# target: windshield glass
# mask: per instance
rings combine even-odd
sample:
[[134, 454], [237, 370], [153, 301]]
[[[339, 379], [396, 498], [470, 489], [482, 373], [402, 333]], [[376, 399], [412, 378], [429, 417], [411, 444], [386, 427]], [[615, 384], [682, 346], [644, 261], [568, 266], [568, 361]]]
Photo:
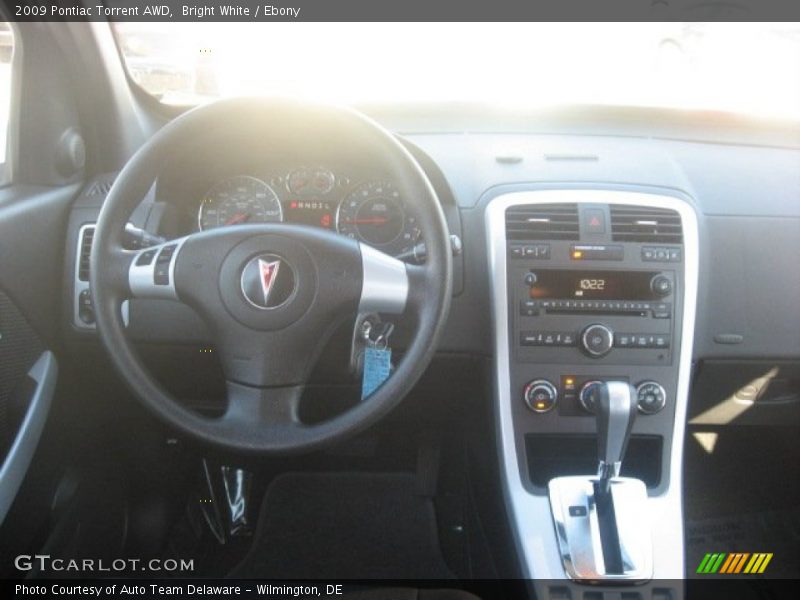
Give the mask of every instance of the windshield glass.
[[737, 23], [560, 23], [439, 23], [417, 24], [387, 23], [121, 23], [113, 26], [131, 79], [164, 103], [182, 105], [200, 103], [217, 97], [239, 95], [285, 95], [350, 104], [377, 102], [462, 102], [531, 107], [559, 104], [595, 104], [710, 109], [800, 120], [800, 24]]

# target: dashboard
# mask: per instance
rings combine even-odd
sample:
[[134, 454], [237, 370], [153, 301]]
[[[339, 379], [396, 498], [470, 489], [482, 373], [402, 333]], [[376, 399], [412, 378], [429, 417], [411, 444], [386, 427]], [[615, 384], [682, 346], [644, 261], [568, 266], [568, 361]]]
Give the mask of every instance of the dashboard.
[[169, 186], [169, 192], [158, 191], [157, 197], [173, 204], [180, 212], [178, 227], [183, 234], [242, 224], [283, 222], [326, 229], [367, 244], [402, 260], [420, 261], [423, 235], [416, 216], [390, 180], [372, 172], [354, 174], [321, 166], [301, 166], [220, 174], [209, 180], [206, 176]]
[[[463, 240], [463, 252], [454, 259], [455, 293], [439, 353], [449, 356], [487, 358], [485, 375], [491, 379], [506, 495], [520, 548], [528, 539], [542, 540], [543, 546], [523, 555], [523, 571], [559, 577], [564, 573], [549, 514], [548, 481], [553, 475], [590, 473], [596, 466], [593, 391], [601, 381], [622, 381], [633, 385], [639, 415], [632, 430], [629, 474], [644, 482], [659, 539], [672, 540], [657, 551], [658, 575], [665, 580], [682, 571], [680, 495], [684, 424], [719, 426], [717, 406], [740, 402], [738, 393], [750, 393], [749, 410], [737, 413], [735, 425], [797, 422], [799, 378], [775, 369], [787, 364], [795, 370], [800, 350], [800, 322], [796, 317], [800, 281], [791, 248], [800, 246], [800, 144], [717, 143], [619, 130], [590, 136], [577, 125], [538, 133], [482, 131], [432, 131], [402, 115], [379, 120], [404, 138], [435, 187], [452, 232]], [[362, 152], [328, 143], [324, 147], [307, 141], [277, 155], [249, 147], [219, 162], [195, 155], [175, 163], [131, 218], [144, 231], [173, 239], [198, 231], [257, 222], [293, 223], [335, 231], [404, 258], [426, 238], [389, 177]], [[94, 182], [72, 204], [65, 257], [67, 273], [75, 273], [63, 304], [71, 339], [83, 343], [97, 336], [91, 321], [81, 320], [82, 302], [91, 300], [83, 259], [91, 247], [91, 231], [105, 195], [92, 193]], [[178, 303], [132, 301], [124, 315], [131, 338], [151, 345], [181, 339], [181, 348], [209, 347], [202, 323]], [[431, 374], [444, 391], [452, 386], [439, 372]], [[402, 330], [393, 337], [393, 348], [403, 351]], [[337, 382], [326, 365], [319, 380]], [[352, 328], [345, 327], [341, 348], [350, 342]]]

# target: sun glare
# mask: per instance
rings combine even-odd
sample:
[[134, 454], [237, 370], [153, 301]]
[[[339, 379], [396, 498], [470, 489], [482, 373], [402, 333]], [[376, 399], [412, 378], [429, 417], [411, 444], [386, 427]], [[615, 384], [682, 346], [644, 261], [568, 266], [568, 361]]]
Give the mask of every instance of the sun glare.
[[219, 96], [276, 94], [353, 104], [376, 102], [462, 102], [531, 107], [564, 104], [634, 105], [717, 110], [783, 118], [800, 118], [800, 26], [793, 24], [735, 23], [560, 23], [410, 23], [272, 23], [197, 23], [163, 24], [126, 23], [115, 26], [131, 76], [164, 102], [176, 104], [196, 103]]

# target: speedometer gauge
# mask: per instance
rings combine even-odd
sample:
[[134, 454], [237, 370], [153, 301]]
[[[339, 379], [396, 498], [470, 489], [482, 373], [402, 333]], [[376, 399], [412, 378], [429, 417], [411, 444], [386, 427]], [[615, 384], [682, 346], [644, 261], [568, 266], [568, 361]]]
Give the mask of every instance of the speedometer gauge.
[[366, 243], [390, 254], [397, 255], [411, 250], [419, 239], [420, 235], [416, 217], [405, 206], [399, 193], [392, 184], [385, 182], [371, 181], [358, 186], [340, 203], [337, 213], [337, 231], [341, 234]]
[[206, 194], [199, 209], [198, 222], [200, 230], [208, 230], [218, 227], [248, 223], [280, 222], [284, 219], [280, 201], [274, 190], [266, 183], [254, 177], [246, 176], [234, 176], [215, 184]]

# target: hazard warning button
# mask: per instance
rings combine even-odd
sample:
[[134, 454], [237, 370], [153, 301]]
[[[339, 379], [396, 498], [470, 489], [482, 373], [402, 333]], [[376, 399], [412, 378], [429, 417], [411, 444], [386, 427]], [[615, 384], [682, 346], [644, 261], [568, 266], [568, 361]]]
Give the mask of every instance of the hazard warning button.
[[606, 232], [605, 213], [602, 209], [586, 209], [584, 213], [584, 229], [586, 233], [601, 234]]

